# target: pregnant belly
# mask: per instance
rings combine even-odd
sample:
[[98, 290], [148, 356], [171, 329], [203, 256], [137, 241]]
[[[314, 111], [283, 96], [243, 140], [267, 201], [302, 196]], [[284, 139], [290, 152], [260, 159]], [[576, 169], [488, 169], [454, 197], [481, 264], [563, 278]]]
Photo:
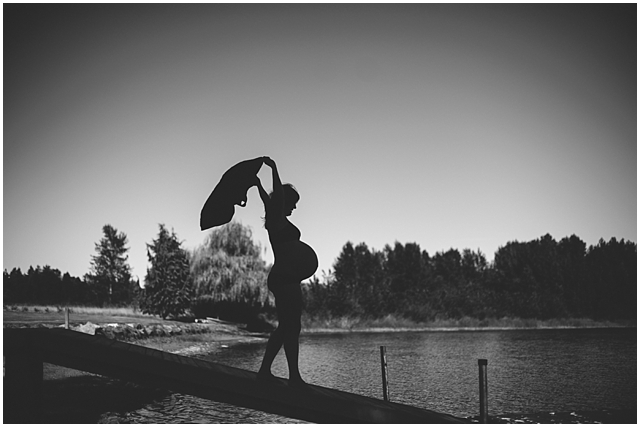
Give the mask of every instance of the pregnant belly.
[[279, 247], [275, 254], [275, 266], [281, 272], [299, 281], [305, 280], [313, 275], [316, 271], [318, 267], [318, 261], [316, 253], [310, 246], [303, 242], [299, 241], [292, 241], [284, 244]]

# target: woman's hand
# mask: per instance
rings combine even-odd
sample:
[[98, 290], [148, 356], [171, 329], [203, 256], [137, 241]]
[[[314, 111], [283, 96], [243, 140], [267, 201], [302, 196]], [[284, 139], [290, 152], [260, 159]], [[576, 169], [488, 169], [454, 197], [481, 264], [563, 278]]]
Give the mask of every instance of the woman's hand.
[[275, 161], [273, 161], [270, 157], [266, 156], [265, 155], [262, 159], [264, 164], [265, 164], [273, 169], [275, 167], [276, 167]]

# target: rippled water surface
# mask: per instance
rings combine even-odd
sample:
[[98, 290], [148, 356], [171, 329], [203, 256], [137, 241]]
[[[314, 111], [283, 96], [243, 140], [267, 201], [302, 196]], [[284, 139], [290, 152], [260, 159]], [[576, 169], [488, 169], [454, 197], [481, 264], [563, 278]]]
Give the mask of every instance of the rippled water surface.
[[[380, 346], [386, 346], [391, 400], [462, 417], [478, 415], [478, 359], [488, 359], [489, 414], [522, 414], [603, 410], [636, 410], [637, 390], [637, 349], [636, 329], [589, 329], [585, 330], [535, 330], [513, 331], [365, 333], [309, 335], [301, 337], [300, 367], [304, 378], [310, 383], [382, 399], [380, 359]], [[298, 422], [281, 417], [179, 394], [172, 394], [141, 409], [127, 413], [127, 422], [269, 423]], [[266, 342], [234, 345], [200, 357], [216, 362], [255, 371], [259, 366]], [[282, 351], [274, 364], [273, 373], [287, 378], [286, 362]]]

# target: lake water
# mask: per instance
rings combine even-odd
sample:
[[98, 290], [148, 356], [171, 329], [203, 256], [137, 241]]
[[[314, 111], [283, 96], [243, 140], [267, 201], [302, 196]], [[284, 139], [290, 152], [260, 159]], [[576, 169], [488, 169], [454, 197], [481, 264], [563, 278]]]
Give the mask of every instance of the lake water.
[[[574, 413], [580, 411], [621, 411], [636, 412], [637, 390], [637, 342], [636, 329], [586, 329], [582, 330], [529, 330], [462, 332], [421, 332], [314, 334], [301, 337], [300, 369], [305, 380], [309, 383], [382, 399], [380, 346], [386, 346], [391, 401], [402, 403], [463, 417], [477, 416], [479, 411], [478, 359], [488, 359], [488, 402], [490, 415], [511, 414]], [[126, 414], [127, 422], [272, 423], [298, 422], [281, 417], [179, 394], [171, 394], [162, 400]], [[255, 371], [259, 367], [266, 342], [233, 345], [200, 357], [216, 362]], [[287, 377], [286, 361], [282, 350], [274, 364], [273, 371], [277, 376]]]

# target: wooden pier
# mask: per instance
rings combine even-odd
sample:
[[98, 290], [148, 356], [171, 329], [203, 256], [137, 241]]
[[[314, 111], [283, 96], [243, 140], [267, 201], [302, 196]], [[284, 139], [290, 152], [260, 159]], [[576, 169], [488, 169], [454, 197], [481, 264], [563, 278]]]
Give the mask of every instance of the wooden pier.
[[253, 372], [100, 337], [62, 329], [3, 329], [3, 353], [5, 357], [4, 398], [3, 423], [20, 423], [27, 422], [46, 423], [41, 414], [43, 362], [152, 386], [216, 401], [316, 423], [439, 423], [462, 423], [468, 420], [449, 415], [318, 386], [290, 387], [283, 378], [273, 382], [258, 381]]

